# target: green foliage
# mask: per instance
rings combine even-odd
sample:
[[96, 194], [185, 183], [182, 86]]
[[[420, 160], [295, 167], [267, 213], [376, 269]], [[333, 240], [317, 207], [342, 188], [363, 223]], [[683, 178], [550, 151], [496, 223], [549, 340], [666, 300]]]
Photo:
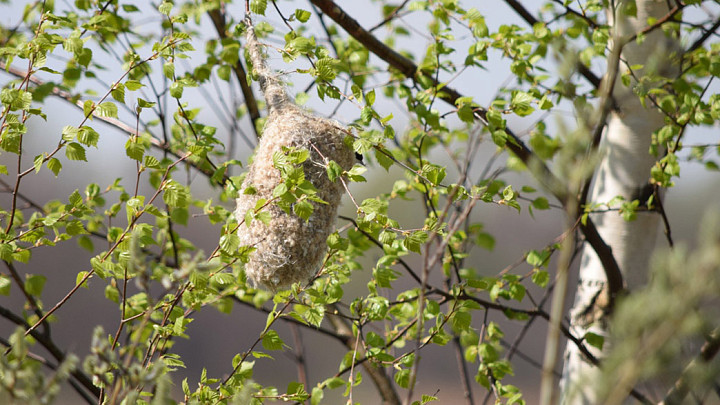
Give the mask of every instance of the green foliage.
[[[250, 84], [241, 11], [245, 2], [164, 1], [154, 4], [79, 0], [71, 3], [28, 2], [18, 21], [0, 23], [0, 61], [6, 72], [0, 92], [0, 180], [7, 197], [0, 207], [0, 294], [23, 304], [0, 303], [1, 317], [20, 328], [0, 335], [8, 351], [0, 360], [0, 402], [48, 403], [71, 389], [62, 383], [69, 380], [94, 403], [104, 402], [260, 404], [273, 401], [323, 403], [353, 402], [353, 391], [374, 387], [380, 377], [400, 396], [411, 389], [413, 404], [445, 403], [446, 388], [429, 382], [418, 362], [432, 349], [451, 359], [459, 356], [470, 379], [451, 388], [491, 394], [495, 403], [524, 404], [521, 390], [509, 382], [517, 367], [506, 321], [524, 326], [550, 317], [539, 298], [556, 284], [556, 255], [566, 234], [531, 247], [514, 240], [522, 232], [494, 218], [502, 211], [526, 221], [570, 206], [596, 168], [599, 154], [592, 137], [601, 91], [584, 72], [604, 65], [614, 36], [602, 1], [552, 2], [529, 9], [538, 21], [498, 24], [467, 1], [370, 2], [384, 20], [378, 42], [330, 22], [331, 13], [261, 0], [250, 0], [249, 10], [274, 68], [280, 67], [298, 103], [321, 107], [319, 115], [340, 117], [348, 127], [346, 144], [366, 159], [346, 172], [333, 160], [320, 164], [329, 178], [349, 189], [346, 210], [325, 242], [329, 251], [315, 279], [286, 291], [268, 292], [249, 285], [242, 266], [257, 247], [244, 245], [236, 230], [257, 220], [268, 224], [275, 208], [299, 216], [310, 226], [322, 201], [304, 169], [314, 146], [310, 144], [281, 148], [272, 157], [272, 174], [281, 182], [243, 218], [233, 217], [235, 196], [258, 191], [240, 186], [264, 121], [259, 94]], [[613, 346], [602, 387], [627, 389], [667, 368], [680, 377], [679, 343], [713, 332], [713, 311], [698, 307], [717, 296], [717, 236], [711, 228], [696, 254], [678, 248], [657, 261], [654, 283], [618, 302], [612, 338], [589, 333], [570, 341], [596, 348]], [[720, 74], [720, 47], [703, 43], [683, 54], [681, 72], [673, 78], [636, 65], [619, 79], [646, 106], [664, 111], [666, 124], [653, 133], [650, 151], [658, 159], [648, 176], [654, 188], [672, 187], [686, 158], [718, 170], [718, 144], [696, 145], [684, 155], [683, 135], [694, 128], [715, 126], [720, 116], [720, 97], [710, 92], [712, 79]], [[80, 300], [80, 287], [104, 298], [118, 310], [92, 322], [117, 327], [108, 332], [96, 327], [89, 348], [57, 348], [51, 330], [71, 327], [75, 313], [56, 311]], [[187, 338], [193, 346], [204, 334], [223, 335], [229, 323], [244, 325], [242, 339], [226, 335], [234, 357], [209, 359], [195, 370], [175, 344]], [[609, 201], [581, 201], [576, 229], [600, 212], [632, 221], [658, 205], [656, 200], [618, 197]], [[255, 378], [256, 369], [277, 366], [289, 358], [323, 359], [339, 368], [325, 376], [312, 371], [307, 382]], [[321, 334], [343, 351], [336, 359], [326, 353], [305, 353], [285, 326], [297, 327], [309, 340]], [[706, 23], [680, 25], [670, 17], [657, 30], [693, 39], [710, 28]], [[71, 260], [73, 274], [61, 283], [50, 282], [66, 269], [40, 266], [34, 253]], [[192, 321], [212, 310], [225, 324], [200, 332]], [[501, 62], [512, 78], [499, 88], [486, 75]], [[718, 372], [703, 364], [693, 371], [693, 385], [700, 387]], [[91, 258], [59, 251], [72, 242]], [[247, 322], [249, 312], [264, 314], [265, 325]], [[615, 370], [628, 370], [631, 381], [616, 382]], [[73, 112], [55, 114], [53, 103], [62, 103]], [[55, 197], [40, 202], [38, 189], [47, 189]], [[520, 123], [532, 123], [523, 134], [511, 131]], [[556, 120], [570, 114], [575, 128]], [[90, 353], [82, 362], [68, 350]], [[459, 79], [481, 84], [459, 89]], [[645, 345], [647, 335], [658, 336], [655, 346]], [[185, 369], [191, 377], [180, 381], [178, 370]], [[622, 11], [632, 16], [638, 9], [628, 5]]]

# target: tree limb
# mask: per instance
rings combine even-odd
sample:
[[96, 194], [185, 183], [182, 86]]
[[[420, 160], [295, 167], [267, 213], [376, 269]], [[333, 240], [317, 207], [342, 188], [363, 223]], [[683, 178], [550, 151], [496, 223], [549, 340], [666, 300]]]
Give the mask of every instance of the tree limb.
[[[257, 126], [257, 121], [260, 117], [260, 113], [258, 108], [257, 101], [250, 85], [247, 81], [247, 75], [240, 58], [232, 67], [241, 88], [252, 124], [253, 130], [258, 138], [260, 137]], [[222, 39], [227, 38], [225, 15], [220, 9], [213, 9], [208, 11], [208, 14], [211, 19], [219, 37]]]

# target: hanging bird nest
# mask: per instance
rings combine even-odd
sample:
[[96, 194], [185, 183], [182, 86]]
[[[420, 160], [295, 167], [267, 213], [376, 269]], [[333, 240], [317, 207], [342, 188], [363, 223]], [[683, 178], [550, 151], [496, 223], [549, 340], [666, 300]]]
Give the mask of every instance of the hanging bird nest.
[[[256, 218], [241, 225], [238, 230], [241, 245], [255, 247], [245, 266], [246, 275], [251, 282], [273, 291], [284, 289], [296, 282], [306, 282], [314, 276], [321, 266], [327, 249], [326, 240], [333, 229], [344, 188], [340, 180], [331, 181], [326, 169], [330, 161], [334, 161], [344, 170], [349, 170], [355, 162], [354, 152], [345, 142], [346, 132], [339, 123], [313, 115], [295, 105], [288, 96], [282, 83], [266, 64], [251, 22], [247, 17], [247, 47], [254, 72], [261, 86], [268, 108], [268, 116], [252, 162], [237, 199], [237, 208], [234, 214], [238, 221], [248, 218]], [[273, 161], [279, 154], [304, 149], [310, 154], [300, 165], [305, 177], [317, 190], [315, 196], [324, 202], [310, 201], [313, 209], [307, 220], [295, 214], [292, 205], [283, 206], [273, 199], [273, 192], [279, 184], [284, 183], [282, 173]], [[262, 220], [258, 219], [257, 204], [259, 200], [273, 201], [259, 210], [268, 213]]]

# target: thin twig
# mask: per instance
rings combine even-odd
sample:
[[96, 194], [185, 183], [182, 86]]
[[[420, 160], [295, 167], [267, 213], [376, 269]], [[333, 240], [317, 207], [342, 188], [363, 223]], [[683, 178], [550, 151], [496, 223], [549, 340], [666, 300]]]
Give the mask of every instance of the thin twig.
[[691, 361], [685, 369], [680, 377], [666, 394], [664, 400], [658, 405], [671, 405], [682, 404], [690, 389], [690, 384], [694, 371], [698, 368], [710, 362], [720, 351], [720, 327], [712, 331], [701, 348], [697, 357]]
[[474, 405], [473, 393], [472, 392], [472, 387], [467, 369], [467, 364], [464, 357], [463, 353], [463, 349], [458, 336], [454, 336], [452, 340], [453, 340], [453, 347], [459, 372], [460, 374], [461, 384], [463, 388], [463, 394], [465, 401], [467, 405]]
[[[62, 350], [50, 339], [46, 337], [42, 334], [36, 331], [32, 331], [31, 336], [39, 342], [53, 357], [58, 363], [62, 363], [66, 357]], [[81, 371], [75, 370], [70, 373], [76, 381], [96, 398], [99, 397], [100, 390], [95, 386], [90, 378]], [[29, 329], [30, 325], [20, 316], [15, 314], [11, 311], [4, 307], [0, 306], [0, 316], [19, 326]], [[81, 396], [90, 403], [94, 403], [94, 398], [89, 398], [87, 393], [82, 390], [78, 390], [76, 386], [72, 385]]]
[[[247, 74], [241, 62], [241, 57], [232, 67], [236, 78], [241, 88], [252, 124], [253, 130], [259, 139], [259, 134], [257, 126], [257, 122], [261, 117], [255, 96], [250, 85], [247, 80]], [[218, 35], [222, 39], [227, 37], [225, 15], [223, 11], [219, 9], [213, 9], [208, 11], [208, 14], [212, 21]]]
[[[41, 318], [34, 324], [26, 330], [25, 335], [27, 335], [34, 331], [41, 323], [45, 321], [47, 317], [51, 315], [66, 303], [75, 292], [95, 273], [95, 269], [93, 268], [85, 274], [67, 294], [59, 301]], [[106, 260], [123, 241], [125, 237], [134, 226], [145, 211], [145, 208], [133, 217], [130, 223], [122, 234], [118, 237], [116, 242], [105, 254], [100, 261]], [[162, 188], [172, 168], [183, 161], [192, 154], [188, 152], [185, 156], [168, 166], [163, 177], [160, 182], [161, 186], [156, 191], [146, 205], [146, 207], [150, 206], [159, 195], [163, 189]]]
[[368, 30], [368, 32], [372, 32], [376, 30], [390, 22], [397, 17], [399, 13], [407, 4], [411, 0], [405, 0], [389, 13], [387, 17], [377, 24]]
[[307, 363], [305, 358], [301, 332], [297, 323], [290, 323], [289, 327], [293, 337], [293, 342], [294, 358], [297, 368], [298, 380], [305, 388], [307, 390], [309, 386]]

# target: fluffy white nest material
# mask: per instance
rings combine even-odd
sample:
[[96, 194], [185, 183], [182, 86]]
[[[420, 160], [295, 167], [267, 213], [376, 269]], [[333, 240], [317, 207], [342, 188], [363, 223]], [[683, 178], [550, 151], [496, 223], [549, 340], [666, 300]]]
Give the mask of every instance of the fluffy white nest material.
[[[326, 239], [333, 229], [338, 208], [344, 189], [339, 179], [331, 183], [326, 171], [327, 160], [333, 160], [344, 170], [349, 170], [355, 162], [354, 152], [344, 143], [345, 133], [338, 123], [311, 115], [291, 102], [282, 84], [268, 68], [259, 47], [252, 25], [248, 23], [247, 40], [248, 50], [268, 106], [269, 114], [262, 136], [237, 200], [236, 218], [241, 222], [249, 210], [254, 210], [259, 199], [271, 200], [273, 190], [281, 181], [280, 171], [273, 166], [273, 154], [285, 147], [305, 148], [311, 153], [309, 157], [302, 165], [306, 177], [317, 189], [317, 196], [328, 204], [312, 203], [314, 211], [307, 221], [292, 213], [287, 213], [273, 203], [262, 209], [271, 215], [268, 225], [259, 220], [253, 220], [249, 225], [243, 224], [238, 228], [241, 245], [256, 247], [245, 267], [246, 274], [253, 283], [275, 291], [286, 288], [296, 282], [306, 282], [320, 269], [327, 248]], [[248, 186], [256, 190], [255, 194], [242, 194]]]

